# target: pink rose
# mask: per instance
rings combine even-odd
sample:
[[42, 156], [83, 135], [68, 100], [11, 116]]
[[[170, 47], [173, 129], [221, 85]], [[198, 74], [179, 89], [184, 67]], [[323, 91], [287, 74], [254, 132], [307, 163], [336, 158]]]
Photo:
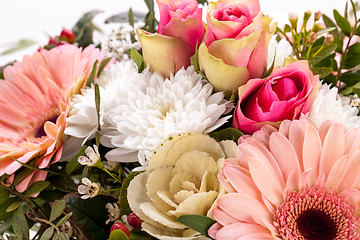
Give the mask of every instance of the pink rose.
[[265, 79], [251, 79], [244, 85], [239, 88], [239, 101], [234, 114], [233, 123], [233, 127], [250, 134], [260, 129], [263, 125], [270, 124], [277, 127], [283, 120], [287, 119], [291, 120], [299, 118], [302, 113], [304, 114], [308, 112], [312, 99], [320, 85], [318, 76], [313, 76], [307, 61], [297, 61], [285, 67], [279, 67], [275, 68], [270, 76]]
[[180, 39], [190, 47], [193, 55], [195, 53], [196, 45], [197, 43], [199, 46], [202, 41], [205, 32], [205, 28], [202, 19], [202, 9], [198, 7], [198, 2], [195, 0], [175, 0], [171, 1], [161, 0], [157, 0], [158, 5], [160, 10], [160, 19], [158, 29], [158, 33], [162, 35], [178, 38]]
[[276, 28], [276, 23], [272, 22], [272, 19], [263, 15], [260, 11], [259, 0], [221, 0], [217, 2], [209, 4], [209, 11], [207, 17], [208, 30], [205, 42], [199, 47], [199, 59], [200, 67], [214, 87], [216, 91], [225, 91], [228, 96], [240, 86], [246, 83], [249, 79], [260, 77], [265, 73], [267, 66], [267, 49], [270, 39]]
[[202, 19], [202, 9], [198, 8], [198, 4], [196, 0], [157, 0], [160, 11], [160, 19], [158, 29], [158, 33], [152, 34], [140, 29], [136, 30], [142, 47], [145, 64], [149, 66], [151, 71], [155, 72], [160, 72], [163, 76], [167, 77], [174, 72], [174, 66], [176, 67], [175, 71], [178, 71], [182, 67], [188, 67], [191, 63], [190, 58], [195, 52], [196, 44], [200, 44], [203, 38], [205, 32], [205, 28]]

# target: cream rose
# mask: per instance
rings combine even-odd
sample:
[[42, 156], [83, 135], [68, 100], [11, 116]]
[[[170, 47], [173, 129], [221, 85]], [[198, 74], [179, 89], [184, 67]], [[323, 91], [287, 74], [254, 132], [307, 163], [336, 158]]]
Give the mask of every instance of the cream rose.
[[204, 238], [195, 231], [178, 222], [177, 218], [182, 215], [191, 214], [204, 215], [208, 215], [210, 210], [218, 196], [223, 191], [217, 179], [217, 175], [222, 166], [223, 161], [226, 155], [223, 149], [227, 152], [232, 152], [233, 146], [236, 150], [236, 144], [225, 142], [225, 147], [207, 135], [199, 133], [193, 134], [186, 133], [177, 135], [168, 139], [152, 156], [145, 172], [141, 173], [132, 180], [128, 189], [128, 202], [133, 212], [143, 220], [142, 227], [149, 234], [159, 239], [187, 239]]

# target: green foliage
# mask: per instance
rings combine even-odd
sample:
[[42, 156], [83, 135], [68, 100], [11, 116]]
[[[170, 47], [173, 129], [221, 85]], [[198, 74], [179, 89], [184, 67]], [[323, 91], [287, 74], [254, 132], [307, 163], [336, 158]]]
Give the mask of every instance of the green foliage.
[[208, 217], [199, 215], [183, 215], [178, 218], [178, 221], [187, 226], [197, 231], [203, 235], [207, 237], [209, 237], [207, 231], [208, 233], [208, 230], [216, 221]]
[[23, 240], [28, 240], [29, 238], [29, 230], [28, 223], [25, 217], [25, 214], [22, 206], [16, 209], [18, 210], [13, 211], [12, 218], [11, 223], [12, 221], [12, 227], [14, 232], [16, 236]]
[[129, 238], [122, 230], [118, 229], [115, 229], [111, 232], [109, 240], [129, 240]]
[[74, 213], [72, 218], [74, 222], [83, 235], [87, 236], [87, 239], [92, 240], [97, 240], [108, 239], [109, 227], [104, 224], [107, 219], [107, 213], [104, 209], [107, 202], [101, 197], [96, 197], [84, 200], [80, 198], [79, 194], [71, 194], [64, 197], [63, 199], [66, 203], [66, 209]]
[[35, 182], [31, 185], [30, 186], [26, 192], [25, 191], [25, 196], [28, 197], [34, 194], [38, 193], [43, 190], [50, 185], [50, 182], [46, 181], [39, 181]]
[[129, 54], [130, 58], [135, 62], [138, 68], [138, 72], [141, 73], [144, 69], [145, 68], [144, 61], [142, 56], [138, 51], [134, 49], [130, 49]]
[[86, 13], [81, 17], [72, 29], [76, 37], [76, 41], [80, 47], [85, 47], [93, 43], [93, 33], [96, 28], [93, 24], [92, 21], [95, 16], [101, 12], [98, 10], [94, 10]]
[[240, 130], [233, 128], [229, 127], [231, 128], [228, 128], [221, 130], [217, 132], [213, 132], [209, 134], [210, 136], [220, 142], [220, 141], [227, 140], [232, 140], [235, 142], [239, 141], [238, 140], [243, 134]]
[[11, 54], [18, 51], [29, 47], [35, 44], [35, 41], [28, 39], [22, 39], [14, 43], [12, 43], [10, 47], [6, 50], [0, 53], [0, 56], [2, 56], [6, 55]]

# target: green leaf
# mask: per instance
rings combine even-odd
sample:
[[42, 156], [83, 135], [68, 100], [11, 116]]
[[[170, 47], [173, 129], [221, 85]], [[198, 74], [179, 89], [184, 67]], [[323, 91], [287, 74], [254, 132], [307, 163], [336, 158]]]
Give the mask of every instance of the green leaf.
[[15, 210], [21, 205], [22, 201], [17, 201], [15, 202], [14, 202], [10, 205], [7, 207], [6, 212], [11, 212]]
[[350, 0], [352, 7], [352, 12], [354, 15], [355, 20], [357, 20], [357, 11], [355, 3], [354, 4], [353, 0]]
[[24, 49], [35, 44], [36, 42], [32, 40], [26, 39], [22, 39], [12, 44], [12, 46], [8, 49], [0, 53], [1, 57], [2, 56], [13, 53], [20, 50]]
[[220, 142], [220, 141], [225, 140], [232, 140], [236, 142], [238, 141], [238, 140], [243, 134], [240, 130], [233, 128], [230, 127], [217, 132], [213, 132], [209, 134], [210, 136], [211, 137], [215, 139]]
[[349, 71], [342, 74], [340, 80], [345, 83], [347, 87], [352, 86], [353, 86], [359, 82], [360, 80], [360, 74], [359, 72], [355, 72]]
[[79, 46], [81, 47], [85, 47], [93, 43], [92, 39], [92, 35], [95, 28], [92, 23], [93, 18], [99, 13], [102, 12], [98, 10], [94, 10], [84, 14], [78, 21], [72, 29], [76, 37], [76, 41], [77, 41]]
[[106, 66], [111, 60], [112, 58], [110, 57], [108, 58], [107, 58], [101, 62], [101, 63], [99, 67], [98, 73], [97, 75], [99, 76]]
[[12, 221], [11, 219], [13, 229], [16, 236], [23, 240], [28, 240], [29, 238], [29, 229], [28, 224], [26, 220], [23, 208], [20, 206], [18, 209], [13, 212], [12, 217]]
[[0, 188], [0, 205], [1, 205], [6, 202], [6, 200], [10, 199], [9, 198], [9, 194], [10, 195], [7, 189], [3, 188]]
[[124, 180], [122, 185], [121, 187], [119, 199], [121, 214], [122, 215], [127, 215], [131, 213], [132, 211], [128, 203], [127, 196], [127, 189], [132, 179], [140, 173], [141, 172], [131, 172]]
[[6, 201], [4, 203], [0, 205], [0, 221], [11, 221], [8, 219], [12, 216], [12, 212], [7, 212], [6, 209], [13, 203], [19, 201], [19, 198], [15, 197], [10, 197], [12, 198], [6, 199]]
[[101, 130], [100, 123], [100, 91], [99, 86], [96, 82], [94, 87], [95, 95], [95, 103], [97, 115], [98, 129], [99, 132]]
[[105, 226], [105, 221], [108, 219], [106, 210], [105, 212], [104, 210], [107, 202], [103, 196], [100, 196], [84, 200], [85, 199], [81, 199], [79, 194], [69, 194], [63, 198], [66, 202], [66, 207], [67, 211], [73, 212], [72, 221], [78, 226], [78, 230], [85, 234], [89, 240], [98, 240], [107, 239], [109, 236], [109, 226]]
[[350, 46], [346, 52], [344, 59], [343, 68], [348, 69], [350, 69], [360, 64], [360, 42], [358, 42]]
[[73, 172], [80, 168], [81, 166], [78, 160], [79, 157], [84, 155], [85, 154], [85, 150], [87, 147], [85, 144], [76, 155], [66, 164], [65, 171], [66, 174], [69, 175]]
[[33, 172], [33, 170], [28, 168], [26, 168], [16, 174], [13, 184], [14, 185], [16, 185], [28, 176]]
[[340, 36], [340, 35], [335, 23], [330, 19], [327, 15], [323, 14], [323, 20], [327, 28], [335, 27], [336, 28], [332, 31], [330, 31], [330, 35], [331, 33], [334, 37], [339, 38]]
[[57, 190], [68, 193], [73, 191], [75, 190], [76, 192], [77, 188], [77, 187], [73, 180], [69, 177], [55, 176], [50, 176], [46, 179], [48, 179], [56, 189]]
[[134, 49], [130, 49], [129, 51], [129, 55], [131, 59], [135, 62], [138, 68], [138, 72], [141, 73], [144, 69], [144, 61], [142, 56], [138, 51]]
[[310, 59], [310, 63], [313, 65], [314, 65], [331, 54], [336, 50], [337, 46], [338, 45], [332, 44], [324, 48], [315, 56]]
[[70, 212], [63, 217], [57, 222], [56, 226], [59, 227], [64, 224], [66, 220], [67, 220], [71, 217], [73, 213], [71, 212]]
[[154, 11], [154, 1], [152, 0], [144, 0], [146, 4], [149, 11]]
[[51, 210], [50, 217], [49, 221], [53, 221], [61, 215], [65, 208], [65, 206], [66, 204], [64, 200], [59, 200], [61, 201], [57, 201], [55, 205], [53, 206]]
[[127, 237], [126, 233], [119, 229], [116, 229], [111, 232], [109, 240], [129, 240], [128, 235]]
[[44, 189], [50, 185], [50, 182], [46, 181], [36, 181], [38, 182], [34, 182], [28, 189], [25, 193], [25, 196], [28, 197], [32, 195], [40, 192]]
[[351, 34], [351, 26], [348, 20], [339, 14], [339, 12], [335, 9], [334, 8], [333, 12], [335, 20], [340, 29], [342, 30], [345, 35], [349, 37]]
[[187, 226], [199, 232], [203, 235], [209, 237], [207, 231], [208, 233], [208, 230], [216, 221], [210, 218], [205, 216], [195, 215], [183, 215], [178, 218], [178, 221]]
[[46, 229], [42, 235], [40, 239], [41, 240], [47, 240], [51, 239], [51, 236], [52, 238], [54, 232], [54, 228], [52, 227], [50, 227]]
[[355, 35], [360, 36], [360, 25], [356, 27], [358, 28], [355, 29]]
[[58, 190], [45, 190], [40, 193], [37, 198], [43, 201], [48, 202], [53, 202], [61, 198], [65, 195], [64, 193]]
[[133, 229], [130, 233], [130, 235], [129, 240], [151, 240], [153, 239], [152, 236], [148, 235], [146, 232], [135, 229]]
[[319, 74], [320, 79], [322, 79], [332, 73], [333, 70], [332, 67], [317, 67], [319, 68], [315, 68], [316, 73]]
[[333, 31], [338, 28], [334, 27], [329, 27], [331, 28], [326, 28], [318, 31], [318, 32], [315, 33], [318, 35], [319, 35]]
[[93, 65], [93, 66], [92, 70], [88, 79], [87, 78], [86, 86], [90, 87], [90, 86], [93, 81], [94, 80], [97, 69], [97, 66], [98, 60], [96, 60]]
[[198, 3], [204, 5], [206, 5], [204, 4], [209, 2], [206, 0], [198, 0]]
[[69, 238], [67, 234], [65, 233], [59, 233], [61, 234], [56, 233], [55, 234], [52, 239], [53, 240], [69, 240]]

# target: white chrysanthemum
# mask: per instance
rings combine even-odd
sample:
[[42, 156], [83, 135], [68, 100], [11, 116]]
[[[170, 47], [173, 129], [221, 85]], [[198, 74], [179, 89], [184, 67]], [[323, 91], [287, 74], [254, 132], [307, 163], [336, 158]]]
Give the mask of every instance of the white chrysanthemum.
[[332, 120], [339, 123], [343, 124], [349, 130], [356, 127], [360, 127], [360, 117], [357, 116], [358, 112], [358, 108], [347, 105], [343, 106], [341, 97], [338, 96], [338, 88], [334, 87], [330, 89], [329, 85], [323, 84], [320, 89], [318, 95], [316, 99], [312, 105], [308, 114], [309, 118], [319, 127], [324, 120]]
[[[95, 93], [93, 85], [91, 88], [82, 89], [81, 94], [77, 94], [71, 99], [70, 106], [70, 110], [69, 115], [66, 121], [67, 123], [64, 133], [71, 136], [78, 138], [84, 139], [83, 144], [89, 139], [94, 137], [98, 127], [98, 120], [96, 108], [95, 103]], [[99, 124], [102, 125], [102, 119]], [[103, 88], [99, 91], [102, 92]]]
[[[83, 139], [83, 144], [88, 140], [94, 138], [98, 127], [98, 121], [95, 103], [95, 97], [94, 84], [92, 86], [81, 90], [81, 94], [77, 94], [71, 99], [69, 116], [66, 121], [67, 125], [65, 129], [65, 134], [78, 138]], [[137, 78], [138, 75], [135, 63], [131, 61], [118, 63], [113, 65], [113, 69], [117, 71], [104, 71], [101, 78], [94, 80], [99, 85], [100, 95], [100, 128], [103, 124], [103, 117], [108, 110], [107, 109], [114, 107], [112, 98], [113, 99], [117, 97], [113, 93], [113, 85], [118, 85], [125, 90], [128, 86], [126, 81], [117, 81], [125, 76], [128, 78]], [[114, 82], [110, 84], [113, 80]]]
[[154, 150], [167, 138], [171, 135], [186, 132], [210, 132], [220, 126], [228, 120], [231, 116], [221, 117], [227, 110], [227, 102], [225, 101], [221, 92], [213, 94], [213, 90], [212, 85], [202, 83], [202, 77], [194, 71], [194, 67], [190, 67], [186, 70], [182, 69], [169, 79], [164, 79], [161, 75], [156, 73], [152, 74], [147, 70], [140, 74], [128, 73], [127, 75], [121, 74], [117, 74], [117, 71], [121, 71], [122, 65], [116, 65], [105, 71], [101, 78], [117, 76], [117, 80], [107, 80], [109, 83], [106, 89], [111, 89], [113, 97], [112, 99], [107, 97], [106, 104], [109, 110], [104, 117], [104, 125], [102, 129], [102, 144], [108, 147], [117, 148], [110, 151], [106, 156], [108, 160], [122, 162], [134, 162], [139, 160], [140, 164], [146, 166], [145, 156], [149, 157]]
[[[287, 57], [292, 54], [293, 51], [290, 44], [289, 43], [286, 39], [281, 39], [278, 43], [276, 39], [277, 35], [274, 35], [270, 40], [268, 50], [268, 66], [266, 67], [270, 68], [274, 60], [274, 55], [275, 57], [275, 62], [274, 66], [283, 66], [284, 60]], [[275, 55], [276, 52], [276, 57]]]

